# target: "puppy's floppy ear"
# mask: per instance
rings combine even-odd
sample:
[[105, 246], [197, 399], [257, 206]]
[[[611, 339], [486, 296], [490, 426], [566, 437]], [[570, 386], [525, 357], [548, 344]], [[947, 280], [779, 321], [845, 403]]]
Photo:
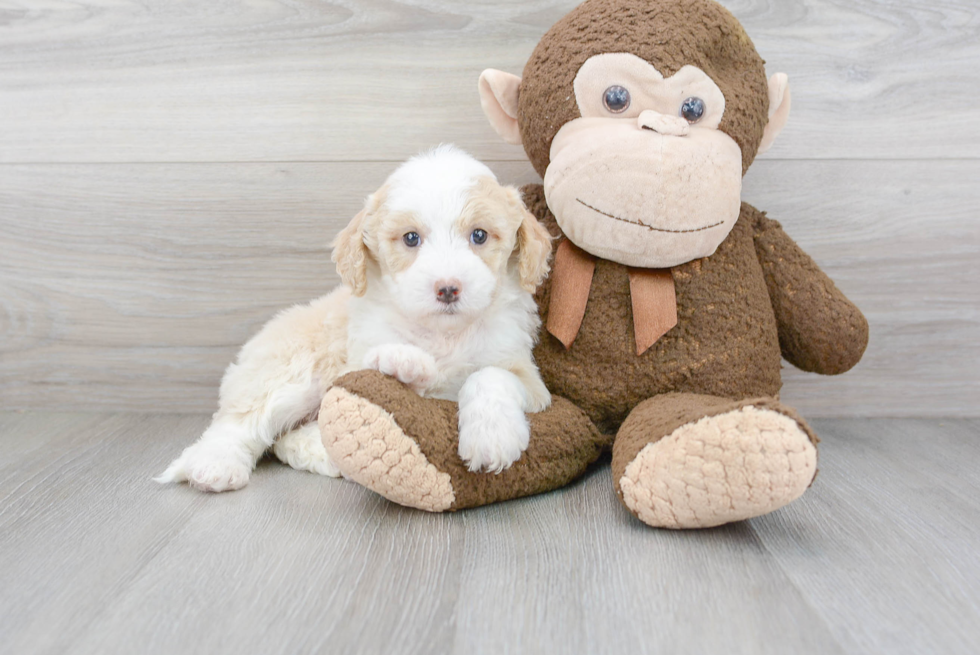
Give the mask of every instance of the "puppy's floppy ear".
[[366, 293], [367, 283], [367, 259], [369, 252], [364, 240], [364, 232], [372, 203], [374, 199], [369, 199], [367, 205], [337, 236], [332, 244], [333, 250], [332, 259], [336, 264], [337, 271], [344, 283], [352, 289], [355, 296], [362, 296]]
[[546, 229], [525, 207], [518, 191], [512, 190], [523, 217], [517, 234], [518, 264], [521, 286], [526, 290], [533, 293], [547, 276], [550, 270], [549, 260], [552, 252], [552, 238]]

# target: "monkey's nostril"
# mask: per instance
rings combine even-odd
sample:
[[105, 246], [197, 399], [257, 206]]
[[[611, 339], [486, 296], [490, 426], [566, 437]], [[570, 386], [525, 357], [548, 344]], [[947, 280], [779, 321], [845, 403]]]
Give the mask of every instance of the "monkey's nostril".
[[687, 130], [680, 129], [660, 128], [652, 127], [644, 124], [641, 129], [650, 131], [665, 136], [685, 136], [688, 134]]
[[638, 118], [638, 125], [643, 130], [649, 130], [664, 136], [684, 136], [688, 134], [690, 129], [690, 123], [679, 117], [669, 116], [650, 110], [645, 110]]

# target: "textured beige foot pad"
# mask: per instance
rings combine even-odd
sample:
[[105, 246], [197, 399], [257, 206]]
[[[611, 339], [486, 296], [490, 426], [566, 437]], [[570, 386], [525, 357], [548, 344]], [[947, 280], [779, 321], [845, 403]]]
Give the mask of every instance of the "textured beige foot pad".
[[680, 427], [662, 440], [645, 446], [626, 468], [619, 482], [624, 502], [637, 517], [651, 526], [677, 529], [710, 527], [762, 515], [780, 508], [802, 495], [815, 476], [817, 463], [816, 448], [795, 420], [776, 411], [747, 406], [724, 414], [707, 417]]
[[334, 387], [327, 394], [320, 409], [319, 422], [325, 450], [344, 476], [398, 504], [431, 512], [441, 512], [450, 509], [455, 499], [449, 474], [438, 471], [425, 457], [414, 440], [405, 435], [390, 413], [374, 404], [339, 387]]

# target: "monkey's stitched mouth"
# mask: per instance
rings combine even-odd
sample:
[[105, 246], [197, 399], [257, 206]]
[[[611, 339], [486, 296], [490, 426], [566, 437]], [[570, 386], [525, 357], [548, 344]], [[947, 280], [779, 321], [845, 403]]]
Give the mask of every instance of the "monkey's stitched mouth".
[[651, 231], [670, 233], [692, 233], [706, 230], [725, 224], [724, 220], [713, 224], [697, 228], [682, 230], [673, 230], [654, 227], [641, 222], [622, 218], [608, 213], [598, 209], [586, 203], [580, 199], [576, 198], [577, 202], [599, 214], [621, 222], [645, 228]]

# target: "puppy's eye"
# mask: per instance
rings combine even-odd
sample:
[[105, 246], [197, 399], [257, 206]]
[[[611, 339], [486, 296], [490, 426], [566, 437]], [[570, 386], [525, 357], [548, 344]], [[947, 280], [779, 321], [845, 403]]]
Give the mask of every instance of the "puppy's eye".
[[471, 234], [470, 238], [472, 243], [476, 245], [480, 245], [484, 244], [488, 240], [488, 236], [487, 232], [481, 229], [475, 229]]
[[403, 241], [408, 248], [413, 248], [417, 247], [420, 243], [421, 239], [419, 234], [415, 232], [408, 232], [403, 237]]
[[696, 97], [690, 97], [683, 101], [680, 110], [680, 115], [691, 124], [695, 123], [701, 119], [705, 112], [706, 108], [703, 100]]

